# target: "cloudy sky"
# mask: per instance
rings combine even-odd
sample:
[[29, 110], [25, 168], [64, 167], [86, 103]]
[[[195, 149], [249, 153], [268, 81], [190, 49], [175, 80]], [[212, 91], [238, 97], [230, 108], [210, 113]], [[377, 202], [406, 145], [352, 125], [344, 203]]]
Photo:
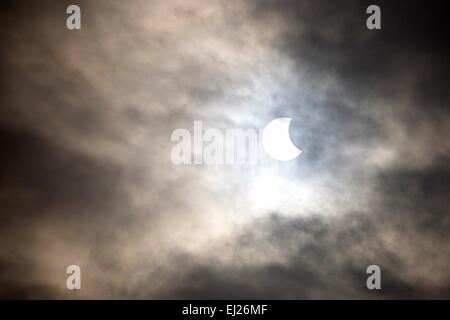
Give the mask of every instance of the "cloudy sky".
[[[1, 1], [0, 24], [0, 298], [273, 298], [277, 299], [450, 298], [450, 70], [448, 20], [449, 6], [442, 1], [278, 1], [262, 0], [76, 1], [82, 12], [82, 30], [69, 31], [66, 27], [66, 8], [72, 1], [16, 1]], [[213, 128], [263, 128], [271, 119], [291, 116], [291, 139], [304, 152], [294, 161], [282, 163], [275, 169], [262, 165], [175, 165], [171, 160], [171, 132], [179, 127], [191, 130], [196, 119]], [[78, 264], [82, 271], [82, 291], [68, 291], [65, 286], [67, 265]], [[376, 3], [381, 7], [382, 29], [373, 31], [366, 29], [366, 6]], [[382, 267], [382, 291], [368, 291], [366, 267], [374, 263]]]

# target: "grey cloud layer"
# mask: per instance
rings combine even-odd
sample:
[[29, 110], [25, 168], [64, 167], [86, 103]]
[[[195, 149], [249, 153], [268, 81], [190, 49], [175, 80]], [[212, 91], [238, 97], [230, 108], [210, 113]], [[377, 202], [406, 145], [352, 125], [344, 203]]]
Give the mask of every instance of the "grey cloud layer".
[[[83, 24], [80, 32], [68, 32], [65, 28], [65, 2], [6, 1], [0, 16], [2, 115], [0, 119], [1, 160], [0, 297], [48, 298], [86, 297], [187, 298], [449, 298], [449, 190], [450, 78], [444, 1], [431, 4], [381, 1], [384, 30], [372, 33], [364, 29], [365, 1], [235, 1], [130, 1], [81, 1]], [[292, 140], [305, 151], [297, 162], [281, 167], [282, 182], [286, 182], [285, 202], [276, 209], [253, 209], [263, 199], [249, 195], [258, 182], [260, 171], [226, 167], [179, 167], [170, 163], [170, 132], [177, 127], [191, 128], [194, 118], [220, 128], [261, 127], [275, 116], [292, 116]], [[66, 265], [77, 263], [84, 269], [83, 290], [75, 294], [64, 289]], [[379, 263], [383, 271], [383, 290], [374, 294], [365, 288], [366, 266]]]

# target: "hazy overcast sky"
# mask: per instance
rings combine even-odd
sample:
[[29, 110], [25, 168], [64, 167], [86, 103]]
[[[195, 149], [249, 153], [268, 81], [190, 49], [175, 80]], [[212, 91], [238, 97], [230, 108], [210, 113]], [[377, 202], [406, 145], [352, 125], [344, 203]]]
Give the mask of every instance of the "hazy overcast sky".
[[[450, 298], [450, 72], [448, 20], [450, 9], [445, 1], [275, 1], [263, 0], [75, 1], [81, 8], [81, 30], [68, 31], [66, 27], [66, 7], [74, 1], [17, 1], [1, 1], [0, 25], [0, 297], [5, 298], [357, 298]], [[195, 119], [212, 128], [263, 128], [272, 118], [291, 116], [291, 140], [304, 151], [298, 159], [280, 164], [276, 171], [266, 166], [204, 165], [174, 165], [170, 159], [172, 131], [177, 128], [193, 129]], [[82, 291], [68, 291], [65, 286], [67, 265], [78, 264], [82, 271]], [[382, 269], [382, 291], [369, 291], [366, 287], [366, 268], [373, 263]], [[373, 31], [366, 29], [366, 6], [376, 3], [381, 7], [382, 29]]]

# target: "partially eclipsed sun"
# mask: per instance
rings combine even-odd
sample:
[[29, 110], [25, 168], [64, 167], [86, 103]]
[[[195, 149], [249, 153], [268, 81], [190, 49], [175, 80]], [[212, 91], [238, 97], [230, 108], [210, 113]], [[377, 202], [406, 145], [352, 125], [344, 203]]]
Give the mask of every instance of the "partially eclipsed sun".
[[262, 137], [262, 144], [264, 149], [267, 154], [275, 160], [282, 161], [287, 161], [292, 160], [298, 157], [302, 152], [302, 150], [298, 149], [291, 141], [289, 133], [289, 129], [291, 118], [285, 117], [280, 117], [282, 118], [277, 118], [271, 121], [264, 129]]

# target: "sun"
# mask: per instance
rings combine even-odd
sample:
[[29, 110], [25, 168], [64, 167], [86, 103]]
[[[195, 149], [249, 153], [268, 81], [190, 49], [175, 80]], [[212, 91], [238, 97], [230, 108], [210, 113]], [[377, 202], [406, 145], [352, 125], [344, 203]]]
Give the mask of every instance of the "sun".
[[298, 149], [291, 141], [289, 133], [289, 129], [291, 118], [283, 117], [272, 120], [265, 128], [263, 132], [262, 139], [263, 147], [267, 154], [275, 160], [280, 161], [287, 161], [292, 160], [298, 157], [302, 152], [302, 150]]

